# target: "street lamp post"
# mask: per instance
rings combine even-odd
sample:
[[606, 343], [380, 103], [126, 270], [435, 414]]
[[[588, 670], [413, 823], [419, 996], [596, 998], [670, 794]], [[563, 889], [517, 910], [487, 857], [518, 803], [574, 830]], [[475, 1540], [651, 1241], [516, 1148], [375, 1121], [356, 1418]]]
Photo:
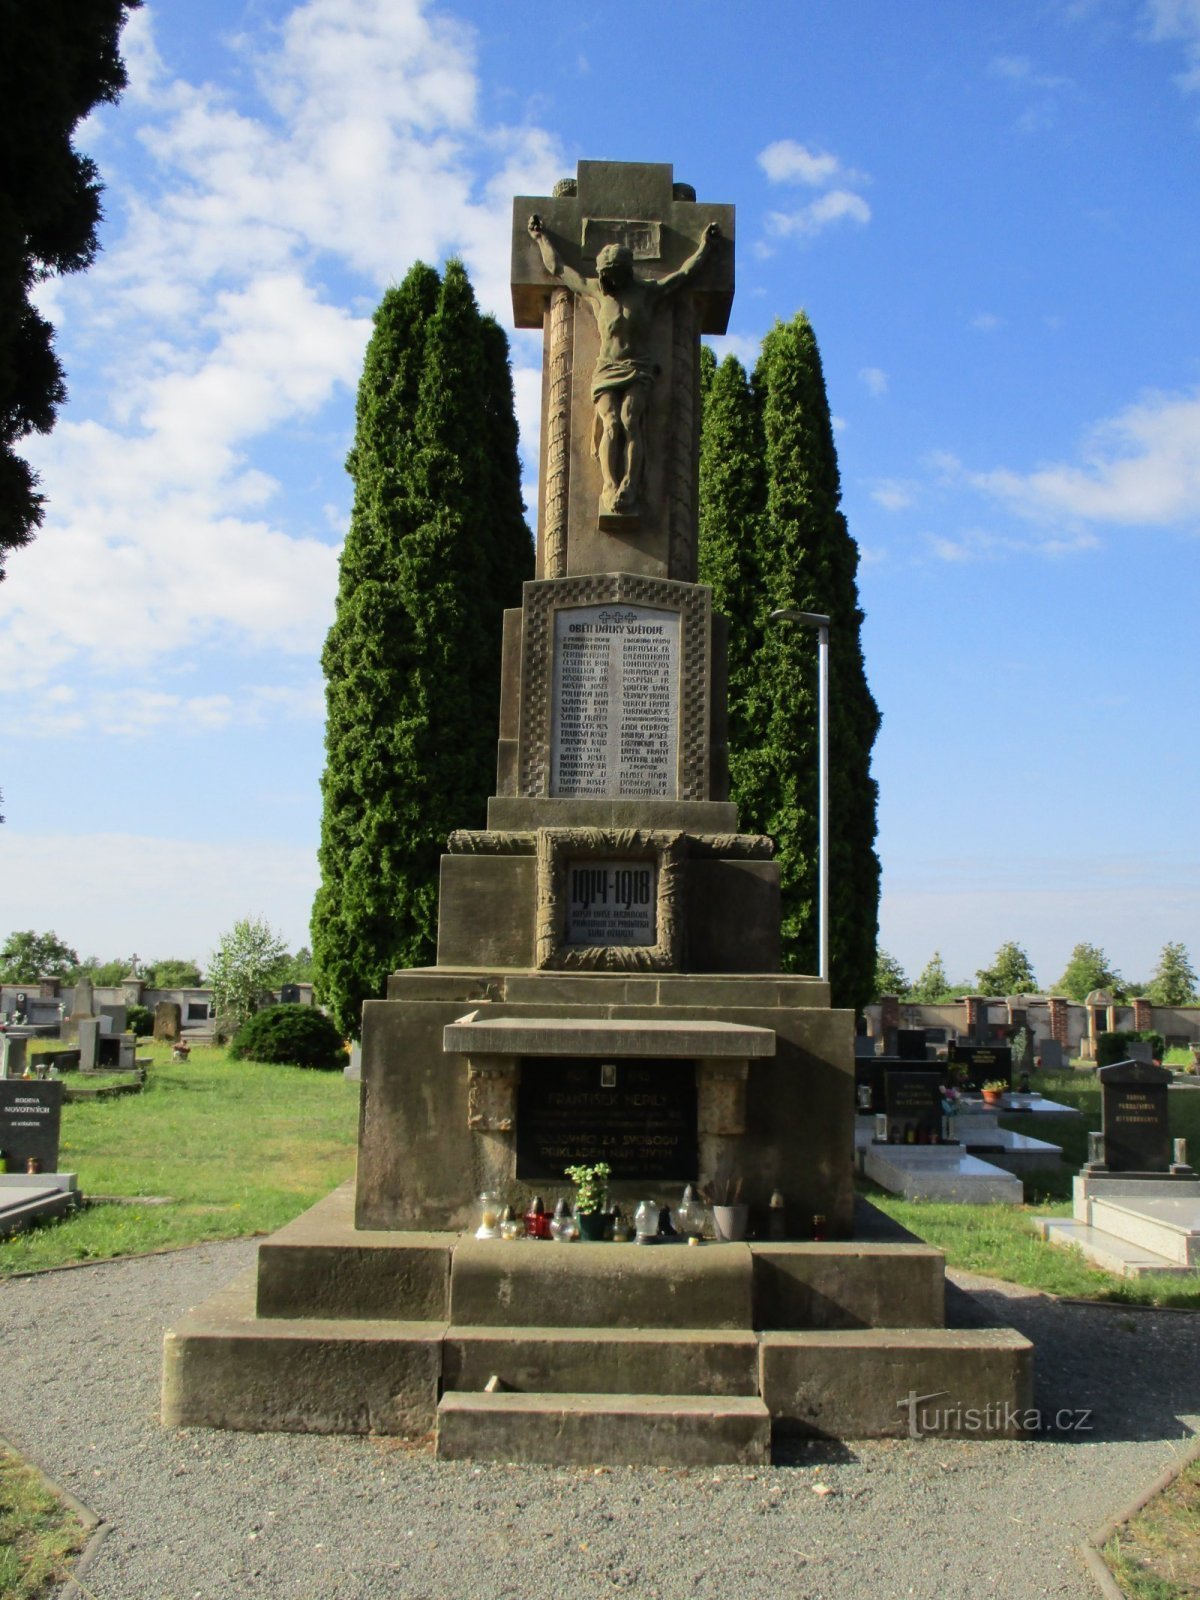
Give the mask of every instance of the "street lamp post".
[[828, 667], [830, 619], [828, 615], [791, 608], [781, 608], [770, 612], [769, 620], [773, 622], [786, 620], [817, 628], [818, 637], [818, 775], [819, 797], [818, 822], [818, 907], [819, 975], [823, 981], [829, 979], [829, 869], [828, 864], [829, 760], [828, 687]]

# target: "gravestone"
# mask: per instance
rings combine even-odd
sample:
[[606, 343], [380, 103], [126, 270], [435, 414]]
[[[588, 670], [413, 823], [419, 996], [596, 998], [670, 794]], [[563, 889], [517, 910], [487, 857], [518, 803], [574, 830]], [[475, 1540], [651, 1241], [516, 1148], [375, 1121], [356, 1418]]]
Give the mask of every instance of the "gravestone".
[[1012, 1080], [1012, 1056], [1011, 1047], [1004, 1045], [965, 1044], [958, 1042], [949, 1047], [948, 1058], [950, 1063], [965, 1068], [966, 1078], [957, 1080], [961, 1086], [977, 1091], [987, 1082], [1002, 1081], [1011, 1088]]
[[109, 1026], [102, 1030], [107, 1033], [116, 1034], [124, 1033], [128, 1024], [128, 1007], [122, 1003], [101, 1003], [98, 1008], [98, 1012], [101, 1017], [109, 1020]]
[[90, 978], [82, 977], [76, 980], [74, 988], [71, 1014], [73, 1018], [93, 1016], [95, 1011], [94, 994], [94, 987]]
[[942, 1099], [938, 1073], [907, 1070], [894, 1070], [885, 1075], [885, 1104], [889, 1143], [942, 1143]]
[[1173, 1161], [1168, 1110], [1168, 1090], [1174, 1076], [1168, 1069], [1129, 1059], [1097, 1070], [1101, 1086], [1101, 1105], [1104, 1160], [1098, 1168], [1090, 1164], [1092, 1170], [1138, 1175], [1169, 1173]]
[[182, 1030], [180, 1003], [169, 1001], [158, 1001], [154, 1007], [153, 1039], [174, 1042], [180, 1038]]
[[927, 1033], [924, 1028], [910, 1029], [901, 1028], [896, 1030], [895, 1054], [902, 1060], [915, 1061], [925, 1061], [927, 1057]]
[[1127, 1059], [1147, 1064], [1152, 1064], [1154, 1060], [1152, 1042], [1148, 1040], [1128, 1039], [1125, 1046]]
[[93, 1016], [79, 1018], [77, 1022], [77, 1037], [80, 1054], [80, 1071], [94, 1071], [101, 1063], [100, 1018]]
[[10, 1173], [25, 1173], [31, 1158], [37, 1161], [42, 1172], [50, 1173], [58, 1170], [62, 1091], [61, 1083], [54, 1081], [0, 1081], [0, 1149]]
[[1047, 1037], [1041, 1040], [1037, 1047], [1037, 1055], [1040, 1056], [1042, 1070], [1049, 1072], [1061, 1072], [1064, 1067], [1064, 1055], [1062, 1046], [1059, 1040]]
[[16, 1036], [7, 1033], [0, 1035], [0, 1078], [11, 1079], [20, 1078], [25, 1070], [27, 1042], [26, 1036]]
[[875, 1037], [867, 1035], [855, 1035], [855, 1053], [856, 1059], [874, 1059], [877, 1053]]
[[285, 983], [280, 987], [280, 1004], [299, 1004], [301, 997], [300, 985]]

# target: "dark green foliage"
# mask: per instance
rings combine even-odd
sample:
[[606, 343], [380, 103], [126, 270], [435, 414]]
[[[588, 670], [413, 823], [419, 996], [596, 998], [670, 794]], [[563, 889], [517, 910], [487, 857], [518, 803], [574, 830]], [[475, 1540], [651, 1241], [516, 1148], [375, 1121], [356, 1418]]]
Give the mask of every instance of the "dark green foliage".
[[154, 1016], [152, 1011], [149, 1007], [139, 1004], [132, 1004], [126, 1007], [126, 1029], [139, 1037], [149, 1036], [153, 1032]]
[[910, 984], [900, 962], [881, 947], [876, 951], [876, 965], [872, 999], [876, 1002], [886, 995], [901, 997], [909, 993]]
[[751, 386], [741, 362], [731, 355], [719, 367], [706, 346], [701, 355], [702, 418], [699, 476], [699, 578], [712, 587], [714, 608], [729, 620], [728, 693], [728, 739], [731, 795], [738, 800], [749, 790], [753, 754], [762, 739], [761, 698], [756, 692], [756, 655], [761, 642], [761, 607], [759, 603], [759, 549], [765, 512], [765, 470], [760, 415]]
[[268, 1007], [253, 1014], [238, 1029], [229, 1047], [230, 1058], [327, 1070], [343, 1069], [347, 1059], [341, 1032], [330, 1018], [314, 1007], [289, 1004]]
[[53, 932], [39, 933], [32, 929], [12, 932], [0, 949], [0, 980], [12, 984], [32, 983], [42, 976], [65, 976], [79, 967], [79, 956]]
[[1081, 942], [1074, 947], [1069, 962], [1053, 992], [1082, 1003], [1093, 990], [1109, 991], [1116, 1000], [1124, 997], [1125, 987], [1119, 972], [1110, 965], [1103, 950], [1087, 942]]
[[166, 958], [150, 963], [144, 970], [144, 977], [148, 987], [158, 989], [194, 988], [200, 986], [201, 980], [200, 968], [196, 963], [185, 958]]
[[450, 261], [443, 277], [421, 263], [385, 296], [376, 314], [358, 397], [356, 438], [347, 465], [355, 484], [354, 512], [342, 559], [336, 616], [325, 646], [327, 725], [319, 889], [312, 918], [314, 976], [320, 997], [345, 1033], [357, 1037], [363, 1000], [382, 995], [388, 973], [434, 960], [439, 859], [453, 828], [481, 825], [494, 774], [502, 610], [520, 602], [521, 583], [533, 572], [532, 541], [524, 521], [507, 341], [495, 322], [480, 315], [462, 263]]
[[877, 788], [870, 774], [870, 756], [880, 717], [867, 685], [860, 641], [856, 548], [839, 509], [840, 481], [819, 353], [809, 320], [802, 314], [768, 333], [750, 386], [735, 359], [702, 370], [701, 577], [714, 585], [718, 608], [730, 614], [731, 796], [739, 805], [742, 828], [775, 836], [783, 890], [784, 961], [788, 970], [814, 972], [818, 964], [817, 889], [817, 635], [793, 623], [770, 623], [771, 610], [787, 607], [828, 614], [832, 618], [830, 660], [830, 963], [834, 1005], [861, 1010], [874, 992], [879, 870], [875, 849]]
[[97, 104], [116, 101], [127, 80], [117, 41], [127, 15], [141, 0], [0, 0], [0, 580], [6, 552], [28, 543], [44, 515], [35, 473], [13, 448], [32, 432], [49, 432], [66, 393], [63, 370], [53, 350], [53, 328], [28, 301], [31, 288], [47, 276], [86, 269], [96, 255], [101, 187], [94, 162], [71, 147], [74, 128]]
[[1161, 951], [1154, 975], [1146, 991], [1153, 1004], [1167, 1006], [1188, 1005], [1196, 999], [1197, 977], [1183, 942], [1167, 942]]
[[1161, 1062], [1165, 1049], [1165, 1040], [1162, 1034], [1153, 1030], [1117, 1030], [1101, 1032], [1097, 1037], [1096, 1061], [1099, 1068], [1127, 1059], [1129, 1041], [1150, 1042], [1154, 1059]]
[[1039, 993], [1037, 983], [1028, 954], [1014, 941], [1008, 941], [997, 950], [991, 968], [978, 970], [976, 975], [979, 994], [988, 997]]

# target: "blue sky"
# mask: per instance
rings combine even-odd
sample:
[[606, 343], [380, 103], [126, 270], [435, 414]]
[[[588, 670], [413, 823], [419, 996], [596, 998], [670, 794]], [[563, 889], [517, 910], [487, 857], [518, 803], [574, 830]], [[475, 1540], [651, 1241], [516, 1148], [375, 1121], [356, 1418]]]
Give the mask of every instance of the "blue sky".
[[[884, 884], [880, 939], [913, 974], [936, 948], [964, 980], [1014, 937], [1049, 983], [1080, 939], [1100, 944], [1129, 978], [1147, 977], [1168, 938], [1200, 952], [1196, 679], [1200, 676], [1200, 0], [1011, 0], [1007, 5], [670, 1], [620, 10], [379, 0], [211, 0], [202, 7], [145, 6], [125, 32], [131, 89], [80, 130], [107, 183], [104, 252], [90, 273], [44, 286], [72, 390], [55, 433], [29, 446], [50, 503], [45, 528], [0, 585], [1, 930], [52, 927], [83, 954], [205, 957], [237, 916], [265, 915], [293, 947], [308, 942], [323, 753], [319, 649], [330, 620], [350, 489], [342, 467], [372, 307], [414, 260], [464, 256], [482, 302], [511, 327], [507, 285], [510, 196], [543, 192], [582, 158], [670, 161], [703, 198], [738, 206], [737, 293], [725, 349], [751, 360], [772, 320], [807, 309], [822, 347], [850, 527], [861, 546], [867, 670], [885, 719], [876, 752]], [[539, 336], [518, 333], [512, 347], [531, 504], [536, 467]]]

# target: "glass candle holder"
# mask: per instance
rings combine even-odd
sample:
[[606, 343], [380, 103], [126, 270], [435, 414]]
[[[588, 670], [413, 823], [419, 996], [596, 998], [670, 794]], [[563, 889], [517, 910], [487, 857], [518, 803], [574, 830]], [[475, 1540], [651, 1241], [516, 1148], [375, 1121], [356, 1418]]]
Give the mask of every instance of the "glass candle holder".
[[555, 1242], [570, 1243], [577, 1237], [577, 1226], [565, 1199], [560, 1198], [556, 1205], [554, 1215], [550, 1223], [550, 1237]]
[[1088, 1132], [1088, 1164], [1101, 1164], [1104, 1159], [1104, 1141], [1103, 1132]]
[[524, 1221], [526, 1237], [540, 1240], [549, 1238], [551, 1218], [546, 1212], [543, 1200], [540, 1196], [536, 1196], [525, 1214]]
[[480, 1217], [480, 1224], [475, 1233], [476, 1240], [499, 1238], [499, 1222], [501, 1209], [499, 1195], [493, 1191], [484, 1191], [479, 1195]]
[[635, 1215], [636, 1242], [640, 1244], [652, 1243], [657, 1239], [658, 1233], [659, 1207], [652, 1200], [644, 1200], [638, 1205]]

